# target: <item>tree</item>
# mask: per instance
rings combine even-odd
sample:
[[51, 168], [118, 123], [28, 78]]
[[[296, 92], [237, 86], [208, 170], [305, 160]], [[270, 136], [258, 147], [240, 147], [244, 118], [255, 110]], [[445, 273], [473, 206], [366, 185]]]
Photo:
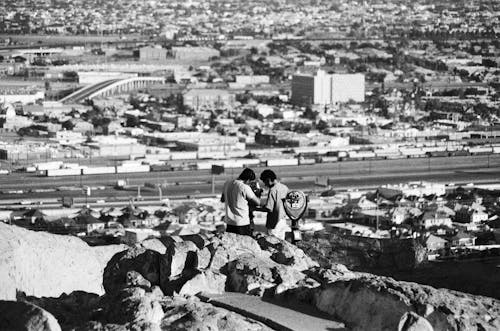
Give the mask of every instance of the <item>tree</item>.
[[68, 120], [62, 123], [62, 127], [66, 130], [70, 131], [75, 127], [74, 123], [70, 120]]

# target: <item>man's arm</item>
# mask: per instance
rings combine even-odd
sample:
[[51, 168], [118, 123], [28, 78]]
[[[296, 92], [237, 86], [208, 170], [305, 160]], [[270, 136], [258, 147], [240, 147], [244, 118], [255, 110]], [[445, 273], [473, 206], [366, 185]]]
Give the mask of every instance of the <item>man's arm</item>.
[[277, 191], [269, 190], [268, 195], [267, 201], [266, 202], [261, 208], [262, 211], [267, 212], [271, 212], [274, 210], [275, 206], [276, 196], [275, 198], [276, 192]]
[[245, 198], [248, 202], [252, 202], [253, 203], [257, 206], [260, 206], [261, 202], [262, 201], [258, 198], [250, 187], [251, 186], [245, 185], [244, 194], [245, 194]]

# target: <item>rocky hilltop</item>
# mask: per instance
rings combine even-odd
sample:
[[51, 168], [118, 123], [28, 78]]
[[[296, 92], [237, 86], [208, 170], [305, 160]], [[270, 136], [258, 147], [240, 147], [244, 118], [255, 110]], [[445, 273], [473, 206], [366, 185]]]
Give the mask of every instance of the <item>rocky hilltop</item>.
[[45, 232], [35, 232], [0, 222], [0, 299], [9, 300], [16, 300], [16, 291], [21, 291], [29, 295], [38, 296], [56, 296], [78, 290], [99, 294], [104, 294], [104, 289], [102, 285], [102, 273], [108, 261], [116, 253], [123, 250], [127, 247], [122, 245], [91, 247], [77, 237], [50, 234]]
[[[81, 283], [87, 281], [98, 283], [88, 284], [66, 283], [62, 290], [68, 294], [47, 294], [47, 284], [55, 284], [59, 278], [66, 278], [74, 272], [83, 272], [82, 263], [90, 259], [83, 256], [74, 238], [35, 233], [1, 224], [0, 231], [3, 245], [11, 249], [0, 263], [2, 291], [2, 299], [12, 300], [11, 292], [3, 290], [4, 284], [14, 284], [18, 290], [17, 301], [0, 301], [0, 329], [29, 330], [266, 330], [270, 326], [257, 318], [244, 316], [201, 300], [199, 294], [219, 294], [227, 292], [238, 292], [314, 309], [327, 314], [351, 330], [500, 330], [500, 300], [405, 282], [398, 282], [390, 278], [352, 272], [342, 265], [332, 263], [328, 268], [320, 266], [300, 249], [290, 243], [262, 235], [254, 238], [227, 233], [220, 235], [195, 235], [148, 240], [139, 245], [124, 249], [110, 257], [104, 269], [99, 263], [91, 263], [84, 268], [93, 278], [76, 275]], [[39, 261], [28, 260], [12, 252], [19, 246], [19, 238], [23, 236], [23, 250], [35, 250], [43, 247], [36, 240], [43, 240], [50, 244], [50, 250], [37, 256]], [[45, 282], [30, 280], [37, 272], [49, 270], [54, 257], [67, 259], [45, 275]], [[98, 290], [101, 286], [105, 289], [103, 296]], [[107, 248], [119, 251], [119, 247]], [[20, 276], [24, 281], [15, 281]], [[80, 265], [78, 270], [72, 263]], [[85, 247], [87, 253], [93, 251]]]

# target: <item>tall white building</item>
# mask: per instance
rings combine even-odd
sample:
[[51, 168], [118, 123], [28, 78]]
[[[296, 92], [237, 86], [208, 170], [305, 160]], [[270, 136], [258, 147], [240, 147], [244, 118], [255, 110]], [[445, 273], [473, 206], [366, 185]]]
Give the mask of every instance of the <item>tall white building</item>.
[[351, 100], [357, 102], [363, 102], [365, 95], [365, 79], [364, 75], [360, 73], [352, 74], [329, 74], [322, 70], [318, 70], [315, 75], [298, 73], [294, 75], [292, 81], [292, 102], [296, 104], [306, 105], [315, 104], [325, 105], [340, 102], [347, 102]]

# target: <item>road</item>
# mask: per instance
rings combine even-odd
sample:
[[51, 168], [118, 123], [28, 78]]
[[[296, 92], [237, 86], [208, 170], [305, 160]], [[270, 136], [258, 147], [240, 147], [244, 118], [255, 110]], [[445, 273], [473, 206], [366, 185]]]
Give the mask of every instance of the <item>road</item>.
[[98, 83], [94, 85], [87, 86], [83, 88], [76, 91], [60, 100], [60, 102], [70, 103], [71, 102], [76, 103], [84, 99], [89, 96], [89, 95], [114, 83], [120, 81], [120, 79], [111, 79], [113, 80], [108, 80]]
[[[500, 177], [500, 155], [476, 156], [388, 160], [355, 161], [298, 166], [279, 167], [273, 168], [283, 181], [291, 188], [309, 191], [314, 190], [316, 176], [330, 177], [333, 188], [373, 188], [384, 184], [423, 180], [439, 182], [470, 183], [488, 183], [497, 182]], [[211, 175], [208, 170], [195, 171], [156, 172], [146, 173], [56, 177], [39, 177], [33, 174], [14, 173], [10, 175], [0, 176], [0, 186], [3, 192], [11, 190], [23, 190], [23, 194], [0, 194], [0, 200], [15, 199], [59, 198], [65, 196], [83, 197], [80, 187], [85, 186], [98, 187], [102, 189], [92, 191], [92, 198], [103, 198], [107, 201], [137, 196], [137, 189], [123, 190], [112, 189], [117, 180], [126, 178], [130, 185], [143, 185], [147, 183], [164, 185], [163, 196], [172, 197], [182, 197], [212, 193]], [[214, 176], [214, 192], [219, 193], [225, 180], [236, 177], [241, 169], [227, 169], [225, 174]], [[158, 189], [142, 188], [140, 194], [145, 197], [159, 195]], [[61, 188], [66, 186], [66, 190], [45, 193], [27, 192], [36, 189]], [[255, 170], [258, 175], [264, 168], [256, 166]], [[316, 187], [316, 191], [324, 188]], [[70, 186], [74, 190], [67, 190]]]

